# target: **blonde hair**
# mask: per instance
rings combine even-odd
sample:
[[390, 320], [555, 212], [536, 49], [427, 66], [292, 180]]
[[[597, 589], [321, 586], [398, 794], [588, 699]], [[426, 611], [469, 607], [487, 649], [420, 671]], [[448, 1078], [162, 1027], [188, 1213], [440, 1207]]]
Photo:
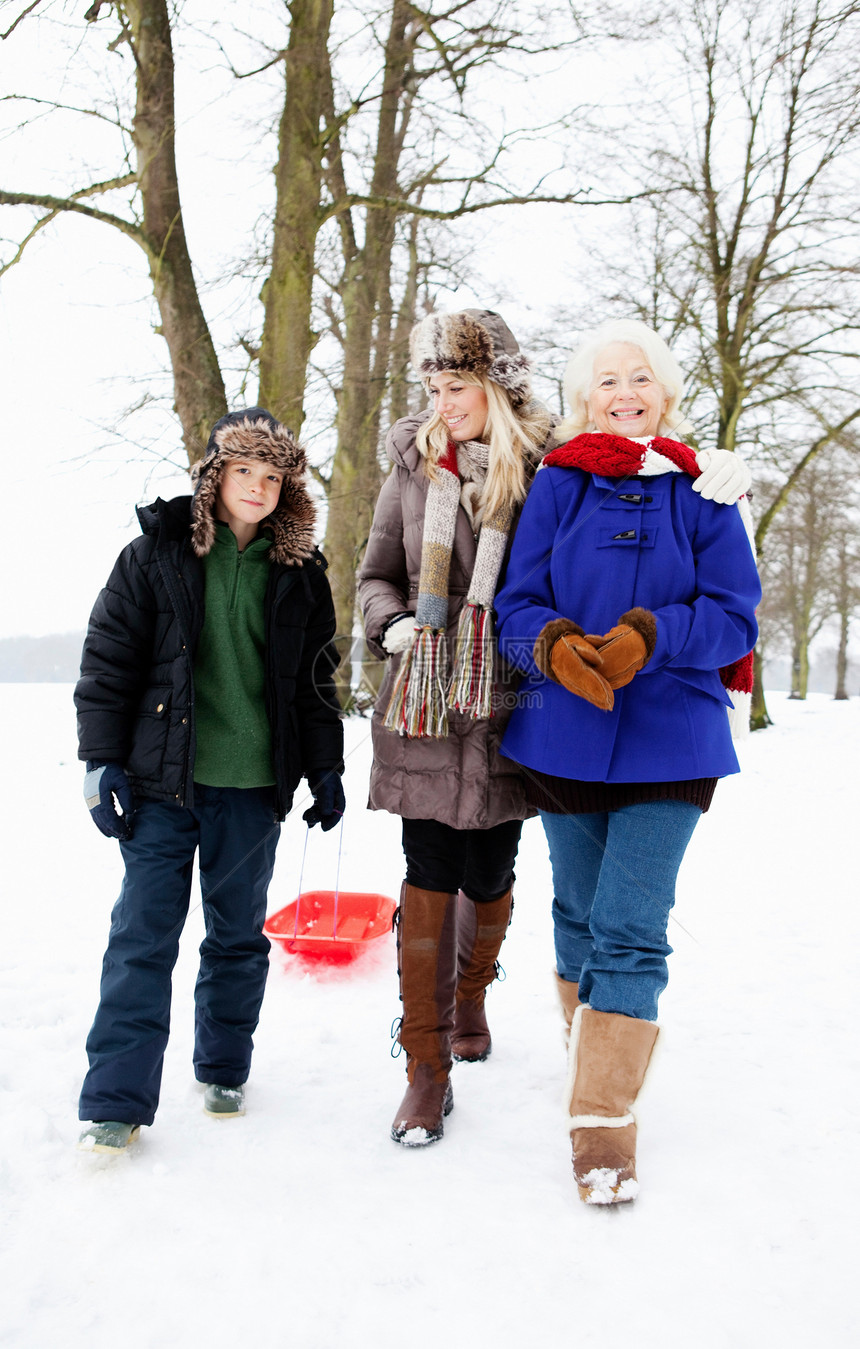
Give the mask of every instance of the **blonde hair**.
[[[487, 418], [481, 439], [490, 449], [487, 475], [483, 496], [484, 509], [487, 516], [520, 503], [525, 499], [527, 488], [525, 461], [529, 459], [538, 460], [551, 428], [552, 420], [547, 410], [534, 401], [515, 411], [507, 393], [495, 382], [481, 375], [465, 371], [450, 371], [460, 382], [481, 387], [487, 399]], [[450, 437], [446, 424], [438, 413], [433, 412], [429, 420], [419, 428], [416, 438], [418, 449], [424, 457], [427, 475], [432, 480], [436, 480], [438, 463], [448, 446]]]
[[564, 377], [564, 392], [571, 410], [568, 416], [556, 429], [555, 435], [558, 442], [564, 442], [583, 432], [596, 430], [588, 415], [587, 403], [594, 386], [594, 365], [602, 350], [614, 343], [623, 343], [640, 349], [658, 382], [662, 387], [668, 401], [658, 427], [658, 434], [669, 436], [685, 435], [693, 431], [693, 427], [679, 407], [684, 391], [684, 375], [664, 340], [643, 322], [635, 319], [607, 320], [585, 335], [584, 339], [568, 360]]

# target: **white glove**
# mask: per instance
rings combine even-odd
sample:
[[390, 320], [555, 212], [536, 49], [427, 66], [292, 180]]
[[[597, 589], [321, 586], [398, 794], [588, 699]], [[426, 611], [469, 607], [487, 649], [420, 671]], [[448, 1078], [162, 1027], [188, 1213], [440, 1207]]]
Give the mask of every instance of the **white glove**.
[[751, 473], [743, 459], [735, 451], [719, 450], [702, 451], [696, 455], [696, 462], [702, 473], [693, 483], [693, 490], [701, 494], [703, 498], [721, 504], [733, 504], [748, 491], [751, 483]]
[[388, 655], [403, 653], [410, 644], [416, 630], [416, 624], [414, 615], [409, 614], [396, 619], [385, 630], [379, 641]]

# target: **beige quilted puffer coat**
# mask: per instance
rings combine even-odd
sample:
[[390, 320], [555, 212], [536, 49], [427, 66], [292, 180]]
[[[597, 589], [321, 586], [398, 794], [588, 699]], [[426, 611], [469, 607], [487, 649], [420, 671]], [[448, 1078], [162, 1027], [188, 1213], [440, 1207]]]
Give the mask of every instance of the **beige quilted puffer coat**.
[[[431, 819], [458, 829], [486, 829], [508, 820], [523, 819], [534, 813], [526, 806], [521, 771], [515, 763], [498, 755], [498, 747], [514, 704], [518, 677], [499, 659], [494, 701], [499, 711], [488, 721], [479, 721], [449, 709], [448, 737], [437, 739], [408, 739], [382, 725], [401, 657], [391, 656], [372, 721], [373, 760], [368, 807], [392, 812], [404, 818]], [[426, 414], [399, 420], [389, 432], [387, 449], [394, 466], [379, 495], [364, 561], [359, 572], [358, 593], [369, 647], [381, 658], [387, 654], [377, 641], [388, 619], [406, 611], [414, 613], [417, 605], [425, 508], [429, 481], [414, 437]], [[459, 507], [449, 578], [448, 649], [452, 653], [459, 615], [468, 592], [478, 546], [468, 515]]]

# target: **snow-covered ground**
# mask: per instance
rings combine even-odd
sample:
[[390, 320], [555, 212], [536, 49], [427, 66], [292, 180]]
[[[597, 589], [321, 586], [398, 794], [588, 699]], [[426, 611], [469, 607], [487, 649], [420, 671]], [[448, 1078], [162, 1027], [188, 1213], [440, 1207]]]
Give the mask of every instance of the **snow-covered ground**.
[[[195, 949], [203, 933], [199, 909], [189, 919], [174, 982], [174, 1022], [157, 1122], [126, 1155], [106, 1159], [76, 1152], [76, 1103], [107, 926], [121, 871], [118, 850], [93, 829], [83, 805], [69, 686], [4, 685], [0, 726], [6, 766], [0, 784], [3, 892], [0, 962], [0, 1219], [3, 1234], [0, 1340], [9, 1349], [147, 1349], [207, 1345], [479, 1349], [547, 1343], [618, 1349], [734, 1349], [857, 1344], [857, 1016], [860, 933], [856, 856], [860, 703], [769, 695], [776, 726], [742, 746], [743, 774], [723, 783], [690, 848], [680, 879], [669, 987], [661, 1004], [662, 1046], [640, 1110], [640, 1201], [618, 1210], [588, 1209], [576, 1199], [561, 1108], [564, 1062], [553, 992], [549, 869], [540, 825], [526, 826], [518, 870], [516, 915], [502, 954], [508, 978], [489, 997], [495, 1052], [485, 1064], [455, 1067], [456, 1106], [441, 1143], [422, 1152], [395, 1147], [387, 1132], [404, 1084], [403, 1062], [389, 1058], [389, 1028], [398, 1008], [391, 938], [347, 968], [316, 967], [274, 954], [244, 1119], [226, 1124], [204, 1116], [190, 1066]], [[398, 820], [364, 811], [369, 755], [368, 723], [347, 724], [349, 751], [341, 887], [398, 895], [401, 873]], [[278, 909], [297, 893], [303, 833], [300, 802], [283, 833], [270, 908]], [[310, 834], [303, 888], [334, 888], [338, 834]]]

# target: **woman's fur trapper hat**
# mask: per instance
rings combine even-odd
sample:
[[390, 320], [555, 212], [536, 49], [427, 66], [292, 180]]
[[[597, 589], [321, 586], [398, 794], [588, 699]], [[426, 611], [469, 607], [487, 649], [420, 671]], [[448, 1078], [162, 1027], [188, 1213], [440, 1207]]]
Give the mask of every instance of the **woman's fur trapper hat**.
[[488, 378], [506, 391], [514, 408], [519, 408], [531, 401], [530, 363], [520, 351], [518, 343], [500, 315], [490, 310], [467, 309], [457, 312], [428, 315], [413, 328], [410, 338], [410, 353], [413, 364], [425, 385], [432, 376], [444, 372], [467, 372]]
[[195, 487], [191, 510], [192, 546], [197, 557], [205, 557], [213, 546], [216, 528], [215, 508], [219, 485], [225, 464], [229, 462], [262, 460], [284, 475], [278, 504], [261, 525], [261, 532], [270, 534], [273, 540], [269, 553], [270, 560], [286, 565], [296, 565], [313, 554], [316, 510], [306, 487], [306, 455], [289, 428], [279, 422], [264, 408], [254, 407], [228, 414], [215, 424], [203, 459], [192, 472]]

